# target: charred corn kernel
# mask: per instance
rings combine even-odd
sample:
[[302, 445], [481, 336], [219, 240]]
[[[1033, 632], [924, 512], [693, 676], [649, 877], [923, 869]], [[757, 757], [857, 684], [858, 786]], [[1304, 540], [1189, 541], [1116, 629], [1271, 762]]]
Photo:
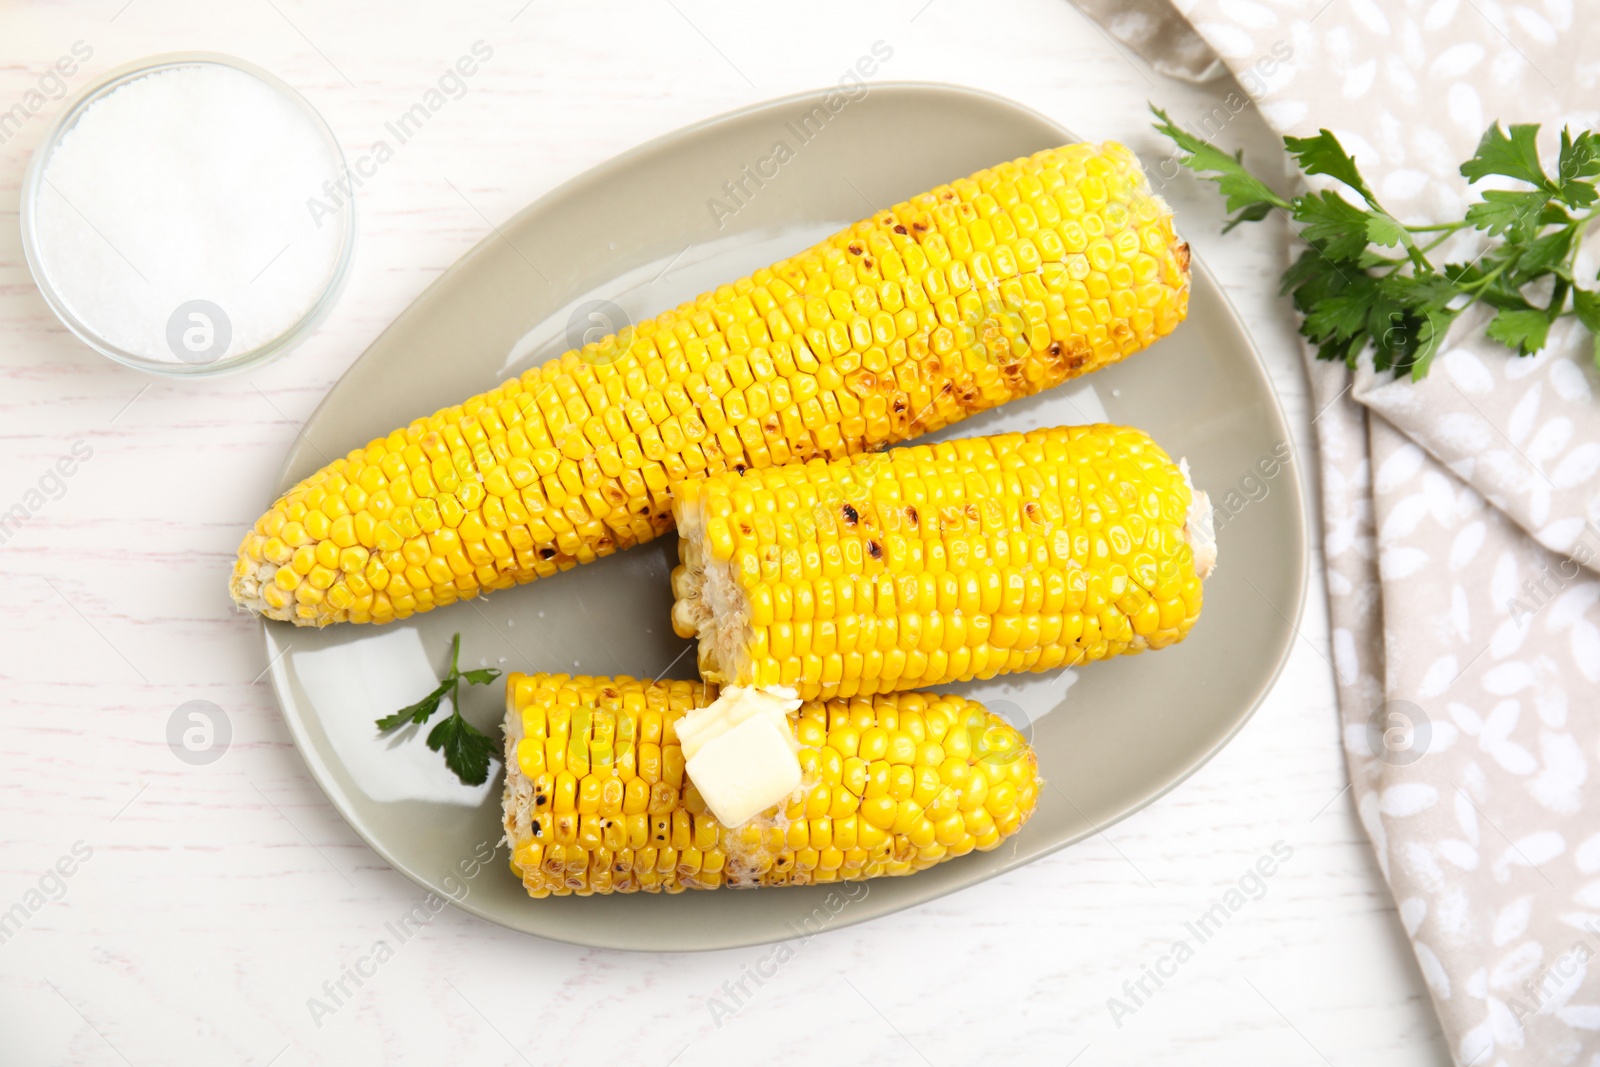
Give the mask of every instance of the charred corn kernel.
[[[1187, 313], [1190, 255], [1162, 201], [1151, 193], [1133, 153], [1111, 142], [1062, 146], [996, 166], [886, 209], [781, 262], [538, 367], [352, 451], [288, 490], [242, 543], [231, 587], [238, 604], [303, 625], [396, 619], [438, 604], [529, 581], [658, 537], [672, 527], [670, 483], [687, 476], [871, 452], [1115, 362], [1170, 332]], [[428, 582], [386, 613], [357, 613], [327, 597], [306, 613], [269, 603], [262, 589], [285, 552], [324, 541], [388, 552], [441, 528], [458, 530], [480, 578], [468, 592], [457, 588], [455, 574], [416, 560]], [[842, 678], [856, 669], [850, 650], [816, 652]], [[933, 653], [936, 631], [925, 626], [907, 652]], [[711, 540], [724, 545], [735, 534], [719, 529]]]
[[[1170, 645], [1186, 637], [1200, 614], [1203, 578], [1214, 563], [1209, 500], [1148, 436], [1135, 429], [1095, 424], [955, 441], [691, 480], [674, 487], [682, 566], [675, 572], [673, 622], [681, 636], [698, 636], [700, 675], [716, 684], [791, 685], [804, 700], [876, 694], [1077, 664]], [[896, 728], [872, 727], [840, 739], [863, 760], [904, 767], [968, 756], [968, 743], [990, 755], [1015, 732], [931, 742], [926, 716], [907, 716]], [[748, 607], [752, 588], [772, 589], [773, 579], [750, 570], [744, 559], [822, 560], [818, 573], [778, 577], [773, 602], [806, 603], [815, 620], [795, 623], [795, 641], [772, 636], [785, 622], [759, 623]], [[720, 547], [706, 536], [713, 520], [728, 530], [732, 548]], [[722, 587], [715, 609], [703, 592], [708, 582]], [[793, 516], [780, 533], [770, 515]], [[847, 655], [836, 650], [841, 634], [850, 635]]]
[[[737, 828], [727, 828], [710, 815], [684, 770], [676, 723], [689, 711], [712, 703], [716, 687], [690, 682], [650, 682], [627, 678], [512, 673], [506, 681], [504, 828], [512, 849], [512, 869], [533, 897], [797, 884], [913, 873], [949, 857], [989, 846], [1020, 828], [1034, 811], [1040, 786], [1035, 755], [1020, 736], [1005, 746], [1004, 764], [995, 765], [981, 738], [1012, 728], [975, 703], [958, 696], [910, 693], [806, 703], [791, 718], [808, 778], [798, 800], [779, 805]], [[623, 775], [634, 748], [653, 747], [658, 768], [676, 768], [684, 786]], [[907, 765], [839, 755], [868, 736], [884, 737], [883, 749], [911, 752]], [[958, 807], [959, 788], [946, 783], [946, 777], [984, 784], [972, 808]], [[959, 757], [952, 739], [970, 734], [974, 739]], [[916, 741], [931, 736], [928, 724], [938, 724], [941, 742]], [[936, 790], [931, 803], [916, 798], [925, 785]], [[560, 752], [561, 767], [551, 771], [553, 752]]]

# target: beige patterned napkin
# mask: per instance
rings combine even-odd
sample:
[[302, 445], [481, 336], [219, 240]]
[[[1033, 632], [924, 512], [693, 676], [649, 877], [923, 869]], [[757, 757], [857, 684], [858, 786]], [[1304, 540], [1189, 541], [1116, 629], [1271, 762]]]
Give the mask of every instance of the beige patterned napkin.
[[1204, 82], [1223, 75], [1227, 68], [1208, 44], [1177, 11], [1170, 0], [1075, 0], [1076, 6], [1101, 24], [1117, 39], [1137, 53], [1162, 74], [1193, 82]]
[[[1416, 384], [1307, 358], [1317, 409], [1332, 646], [1353, 794], [1458, 1063], [1475, 1067], [1573, 1064], [1600, 1067], [1600, 595], [1600, 388], [1587, 334], [1569, 322], [1558, 326], [1541, 355], [1519, 359], [1483, 337], [1484, 317], [1470, 314], [1457, 323], [1426, 381]], [[1408, 222], [1454, 220], [1474, 198], [1457, 171], [1491, 121], [1542, 123], [1547, 152], [1561, 123], [1594, 127], [1600, 119], [1600, 23], [1568, 0], [1519, 3], [1465, 0], [1175, 0], [1175, 6], [1235, 73], [1276, 131], [1305, 136], [1327, 125], [1352, 152], [1386, 207]], [[1478, 250], [1469, 234], [1435, 261], [1471, 259]]]

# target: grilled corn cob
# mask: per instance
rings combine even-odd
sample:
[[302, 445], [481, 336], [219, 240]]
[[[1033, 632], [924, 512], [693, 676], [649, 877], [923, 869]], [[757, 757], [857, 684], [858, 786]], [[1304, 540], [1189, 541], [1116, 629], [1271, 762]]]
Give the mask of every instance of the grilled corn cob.
[[243, 539], [230, 586], [237, 603], [271, 618], [318, 626], [337, 621], [382, 622], [544, 576], [651, 539], [671, 528], [669, 483], [687, 477], [867, 451], [905, 439], [1114, 362], [1171, 331], [1187, 312], [1189, 256], [1164, 203], [1150, 192], [1132, 152], [1111, 143], [1068, 145], [997, 166], [898, 204], [795, 256], [415, 422], [329, 463], [280, 498]]
[[803, 699], [866, 695], [1075, 664], [1168, 645], [1185, 636], [1201, 610], [1201, 580], [1213, 561], [1208, 500], [1189, 485], [1187, 471], [1138, 430], [1097, 424], [955, 441], [689, 481], [674, 487], [682, 564], [674, 570], [674, 627], [681, 636], [699, 636], [699, 673], [710, 683], [793, 687]]
[[699, 683], [514, 673], [507, 678], [504, 822], [513, 870], [532, 896], [805, 884], [911, 873], [975, 849], [988, 850], [1022, 826], [1034, 809], [1040, 783], [1035, 755], [1020, 734], [1003, 720], [962, 697], [915, 693], [804, 704], [793, 717], [803, 775], [800, 789], [786, 802], [733, 829], [716, 822], [685, 773], [675, 725], [687, 711], [710, 702], [716, 690]]

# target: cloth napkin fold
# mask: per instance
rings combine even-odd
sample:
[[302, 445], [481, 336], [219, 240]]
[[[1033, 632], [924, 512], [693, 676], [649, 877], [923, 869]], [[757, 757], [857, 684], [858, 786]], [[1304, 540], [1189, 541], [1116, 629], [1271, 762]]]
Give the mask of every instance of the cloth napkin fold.
[[[1428, 378], [1419, 383], [1306, 357], [1316, 407], [1333, 662], [1353, 795], [1457, 1062], [1471, 1067], [1600, 1064], [1600, 587], [1600, 385], [1587, 332], [1563, 319], [1539, 355], [1519, 359], [1483, 335], [1487, 315], [1469, 311], [1454, 327]], [[1386, 207], [1408, 223], [1455, 220], [1478, 195], [1457, 172], [1491, 121], [1543, 123], [1541, 146], [1551, 156], [1559, 126], [1595, 127], [1600, 116], [1600, 22], [1577, 15], [1568, 0], [1508, 4], [1476, 0], [1169, 0], [1234, 73], [1276, 132], [1305, 136], [1330, 127], [1355, 158]], [[1471, 260], [1481, 247], [1470, 233], [1437, 250], [1435, 262]], [[1595, 278], [1596, 259], [1586, 256], [1579, 278]]]
[[1208, 44], [1173, 6], [1171, 0], [1075, 0], [1076, 6], [1107, 29], [1111, 34], [1151, 64], [1159, 73], [1193, 82], [1204, 82], [1222, 76], [1228, 69]]

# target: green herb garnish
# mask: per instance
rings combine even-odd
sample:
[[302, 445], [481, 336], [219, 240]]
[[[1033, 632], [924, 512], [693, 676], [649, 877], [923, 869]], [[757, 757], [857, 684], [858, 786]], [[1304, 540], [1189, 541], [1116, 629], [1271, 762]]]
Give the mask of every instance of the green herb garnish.
[[486, 781], [491, 760], [497, 748], [496, 741], [463, 718], [459, 709], [459, 685], [463, 679], [471, 685], [489, 684], [501, 675], [499, 669], [485, 668], [461, 672], [458, 667], [460, 636], [458, 632], [452, 639], [452, 654], [449, 672], [439, 686], [420, 701], [375, 721], [380, 731], [387, 732], [407, 724], [423, 725], [437, 712], [444, 697], [450, 696], [452, 710], [450, 716], [438, 722], [428, 734], [427, 745], [433, 751], [443, 750], [446, 764], [464, 784], [479, 785]]
[[[1334, 189], [1284, 199], [1244, 167], [1241, 153], [1232, 156], [1175, 125], [1163, 110], [1153, 107], [1156, 129], [1176, 143], [1182, 164], [1219, 186], [1231, 216], [1226, 229], [1280, 212], [1293, 220], [1309, 247], [1284, 274], [1282, 288], [1303, 316], [1299, 331], [1317, 347], [1317, 358], [1354, 363], [1370, 349], [1377, 369], [1423, 378], [1452, 322], [1478, 302], [1496, 310], [1486, 334], [1524, 356], [1544, 347], [1551, 325], [1562, 315], [1574, 315], [1594, 336], [1594, 359], [1600, 367], [1600, 291], [1580, 288], [1572, 272], [1584, 233], [1598, 213], [1595, 177], [1600, 175], [1600, 134], [1562, 130], [1556, 175], [1547, 175], [1536, 152], [1537, 125], [1491, 126], [1460, 171], [1471, 183], [1495, 174], [1530, 186], [1525, 190], [1490, 190], [1457, 221], [1430, 225], [1403, 224], [1383, 208], [1336, 137], [1325, 128], [1312, 138], [1284, 137], [1285, 148], [1306, 175], [1329, 175], [1356, 195], [1355, 203]], [[1473, 262], [1435, 265], [1426, 254], [1459, 231], [1471, 228], [1489, 237], [1485, 250]], [[1550, 278], [1546, 297], [1530, 291]]]

